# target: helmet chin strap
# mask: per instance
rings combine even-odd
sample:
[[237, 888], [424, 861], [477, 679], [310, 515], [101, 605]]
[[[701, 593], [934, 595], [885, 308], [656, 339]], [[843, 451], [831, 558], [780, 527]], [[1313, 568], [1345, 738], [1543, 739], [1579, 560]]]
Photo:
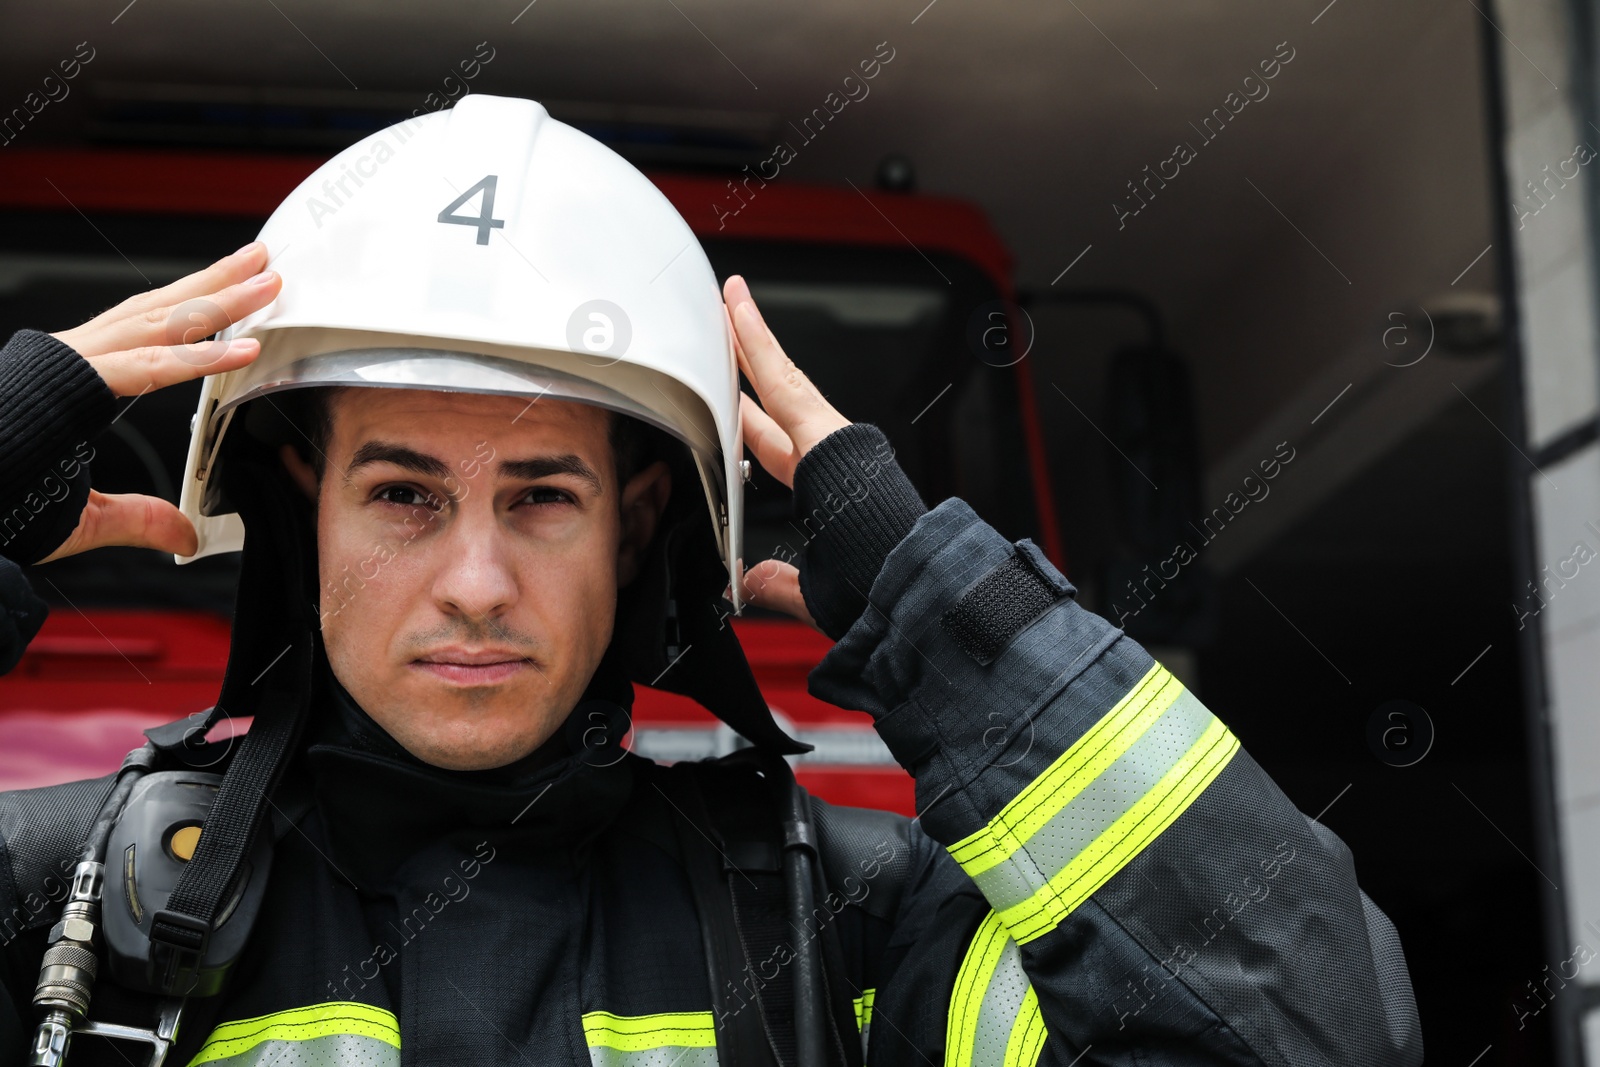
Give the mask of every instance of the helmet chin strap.
[[720, 594], [728, 580], [707, 520], [696, 499], [693, 507], [671, 507], [637, 577], [620, 595], [612, 645], [627, 676], [632, 682], [677, 693], [696, 701], [754, 745], [783, 756], [811, 751], [811, 746], [791, 738], [778, 726], [759, 688], [725, 610], [719, 610]]

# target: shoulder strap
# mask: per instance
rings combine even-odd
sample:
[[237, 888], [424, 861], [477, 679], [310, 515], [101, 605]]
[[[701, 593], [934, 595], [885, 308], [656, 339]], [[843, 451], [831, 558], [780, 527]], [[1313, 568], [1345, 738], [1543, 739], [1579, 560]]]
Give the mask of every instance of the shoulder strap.
[[[694, 780], [710, 841], [715, 843], [720, 873], [716, 893], [729, 903], [739, 951], [736, 997], [729, 997], [731, 1011], [750, 1005], [739, 1014], [757, 1017], [769, 1051], [766, 1061], [790, 1067], [798, 1062], [797, 985], [806, 955], [822, 964], [822, 991], [827, 1009], [826, 1058], [829, 1063], [861, 1067], [861, 1053], [836, 925], [816, 920], [796, 925], [784, 870], [786, 848], [794, 845], [814, 850], [816, 842], [794, 828], [782, 792], [796, 787], [787, 767], [775, 765], [781, 758], [746, 748], [719, 760], [677, 764], [673, 771]], [[823, 900], [829, 889], [820, 864], [812, 864], [812, 901]], [[810, 939], [820, 937], [820, 953], [808, 953]]]
[[[712, 824], [701, 786], [699, 764], [682, 763], [666, 768], [655, 768], [649, 777], [668, 805], [648, 805], [646, 809], [663, 816], [670, 826], [642, 825], [635, 827], [680, 858], [687, 873], [701, 929], [710, 979], [719, 1063], [731, 1067], [786, 1067], [794, 1061], [781, 1061], [764, 1025], [766, 1012], [750, 1003], [751, 990], [746, 985], [748, 961], [740, 940], [734, 902], [725, 879], [730, 863], [726, 843]], [[750, 863], [750, 877], [766, 877]]]

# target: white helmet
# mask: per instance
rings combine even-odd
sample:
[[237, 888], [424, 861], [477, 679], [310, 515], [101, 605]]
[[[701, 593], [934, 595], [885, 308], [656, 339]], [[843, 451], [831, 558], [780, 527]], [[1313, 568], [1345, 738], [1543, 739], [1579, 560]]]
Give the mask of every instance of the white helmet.
[[259, 338], [262, 353], [249, 367], [204, 378], [179, 504], [198, 532], [198, 551], [178, 562], [243, 547], [243, 522], [222, 504], [217, 469], [223, 442], [241, 404], [280, 390], [312, 386], [384, 386], [554, 397], [600, 405], [658, 426], [686, 444], [699, 472], [721, 556], [731, 576], [741, 552], [743, 470], [737, 369], [730, 329], [714, 272], [690, 228], [662, 193], [630, 163], [588, 135], [553, 119], [537, 102], [472, 94], [448, 110], [412, 119], [365, 138], [318, 168], [279, 206], [259, 234], [284, 282], [279, 298], [221, 335]]

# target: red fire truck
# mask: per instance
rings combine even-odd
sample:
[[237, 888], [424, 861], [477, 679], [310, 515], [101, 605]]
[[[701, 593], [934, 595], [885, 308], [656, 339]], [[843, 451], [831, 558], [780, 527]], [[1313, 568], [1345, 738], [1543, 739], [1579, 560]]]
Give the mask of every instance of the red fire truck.
[[[694, 228], [720, 278], [740, 272], [787, 350], [847, 416], [883, 426], [914, 483], [930, 503], [957, 494], [1012, 539], [1030, 535], [1060, 564], [1062, 556], [1026, 351], [1031, 335], [1012, 301], [1009, 254], [979, 210], [963, 201], [915, 193], [661, 172], [650, 175]], [[155, 552], [113, 548], [29, 569], [33, 586], [54, 608], [17, 669], [0, 679], [0, 788], [28, 787], [107, 773], [141, 740], [140, 730], [211, 705], [219, 689], [227, 656], [236, 558], [207, 559], [181, 568]], [[172, 279], [247, 241], [277, 204], [322, 161], [316, 157], [111, 148], [9, 152], [0, 157], [0, 335], [21, 327], [62, 329], [143, 288]], [[830, 646], [827, 639], [787, 619], [752, 612], [734, 623], [762, 689], [780, 720], [816, 750], [796, 761], [799, 778], [817, 794], [837, 802], [911, 812], [912, 787], [862, 715], [827, 706], [805, 692], [806, 675]], [[160, 391], [132, 401], [94, 447], [93, 480], [102, 491], [155, 493], [174, 500], [198, 385]], [[685, 698], [641, 688], [629, 743], [652, 758], [674, 760], [720, 754], [740, 742], [730, 731]], [[804, 544], [804, 534], [789, 522], [789, 491], [760, 473], [747, 489], [746, 558], [755, 561]]]

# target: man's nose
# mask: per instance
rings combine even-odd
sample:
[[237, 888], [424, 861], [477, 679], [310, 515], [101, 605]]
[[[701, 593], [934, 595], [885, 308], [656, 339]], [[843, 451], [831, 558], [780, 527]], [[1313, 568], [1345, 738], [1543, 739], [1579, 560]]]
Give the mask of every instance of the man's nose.
[[442, 611], [480, 621], [496, 617], [509, 609], [516, 601], [519, 591], [508, 543], [494, 516], [475, 508], [463, 508], [437, 547], [442, 557], [434, 585], [434, 600]]

